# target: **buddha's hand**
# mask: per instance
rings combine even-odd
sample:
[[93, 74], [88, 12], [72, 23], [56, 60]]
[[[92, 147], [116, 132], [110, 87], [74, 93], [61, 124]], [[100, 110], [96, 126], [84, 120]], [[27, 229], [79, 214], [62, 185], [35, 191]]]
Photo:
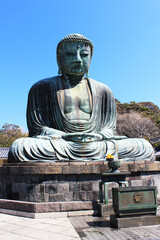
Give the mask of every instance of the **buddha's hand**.
[[109, 140], [107, 141], [116, 140], [120, 140], [127, 139], [127, 137], [125, 136], [120, 136], [117, 135], [109, 137], [104, 137], [104, 140]]
[[101, 141], [103, 139], [102, 135], [95, 133], [68, 133], [70, 134], [66, 134], [62, 136], [63, 139], [67, 141], [78, 142], [83, 142], [81, 143], [90, 142]]
[[40, 134], [36, 136], [36, 138], [50, 140], [58, 139], [62, 138], [62, 137], [64, 134], [65, 133], [61, 131], [56, 129], [51, 128], [44, 126], [46, 127], [43, 127], [41, 132]]
[[115, 140], [122, 140], [128, 138], [125, 136], [114, 136]]

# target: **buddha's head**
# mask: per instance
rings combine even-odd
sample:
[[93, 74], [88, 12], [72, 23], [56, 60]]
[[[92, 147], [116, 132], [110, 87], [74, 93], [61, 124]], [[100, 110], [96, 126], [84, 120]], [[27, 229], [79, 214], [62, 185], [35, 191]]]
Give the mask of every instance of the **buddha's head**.
[[78, 34], [70, 34], [65, 37], [58, 43], [57, 50], [57, 61], [59, 69], [61, 74], [67, 74], [81, 76], [88, 73], [88, 71], [90, 64], [91, 59], [93, 52], [93, 45], [91, 41], [82, 35]]

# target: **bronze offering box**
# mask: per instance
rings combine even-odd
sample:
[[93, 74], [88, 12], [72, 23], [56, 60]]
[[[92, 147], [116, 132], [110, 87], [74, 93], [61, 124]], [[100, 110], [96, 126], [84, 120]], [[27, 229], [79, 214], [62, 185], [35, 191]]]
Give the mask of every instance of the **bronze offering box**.
[[113, 201], [113, 205], [114, 211], [117, 217], [121, 217], [127, 215], [152, 214], [156, 214], [157, 206], [158, 206], [157, 202], [156, 193], [156, 187], [152, 186], [153, 187], [145, 187], [140, 186], [136, 187], [124, 187], [114, 188], [112, 189]]

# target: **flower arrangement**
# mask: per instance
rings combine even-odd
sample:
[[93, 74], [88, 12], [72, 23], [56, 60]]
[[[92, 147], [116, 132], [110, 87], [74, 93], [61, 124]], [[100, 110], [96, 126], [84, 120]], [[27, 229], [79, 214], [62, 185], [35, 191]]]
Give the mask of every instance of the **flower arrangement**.
[[110, 154], [109, 153], [106, 157], [106, 159], [114, 159], [114, 156]]

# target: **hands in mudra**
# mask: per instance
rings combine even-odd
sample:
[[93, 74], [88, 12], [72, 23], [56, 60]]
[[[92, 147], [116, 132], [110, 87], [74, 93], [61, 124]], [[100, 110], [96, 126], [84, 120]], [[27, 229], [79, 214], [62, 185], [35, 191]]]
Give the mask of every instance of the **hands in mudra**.
[[101, 134], [93, 133], [68, 133], [70, 134], [66, 134], [62, 136], [63, 139], [67, 141], [78, 142], [85, 142], [83, 143], [87, 142], [85, 143], [91, 142], [100, 141], [104, 138], [103, 137]]

